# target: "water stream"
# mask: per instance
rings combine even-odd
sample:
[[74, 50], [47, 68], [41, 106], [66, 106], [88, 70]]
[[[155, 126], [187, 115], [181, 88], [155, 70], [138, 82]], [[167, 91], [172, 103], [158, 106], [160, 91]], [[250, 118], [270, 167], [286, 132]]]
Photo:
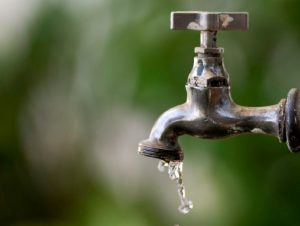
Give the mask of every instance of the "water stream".
[[158, 164], [158, 170], [162, 172], [164, 172], [166, 167], [168, 167], [168, 173], [171, 180], [175, 180], [177, 184], [178, 192], [180, 200], [180, 204], [178, 208], [178, 209], [181, 213], [186, 214], [193, 208], [193, 204], [192, 201], [186, 198], [186, 193], [185, 188], [183, 182], [182, 174], [183, 170], [183, 162], [181, 161], [171, 161], [168, 163], [164, 161], [160, 160]]

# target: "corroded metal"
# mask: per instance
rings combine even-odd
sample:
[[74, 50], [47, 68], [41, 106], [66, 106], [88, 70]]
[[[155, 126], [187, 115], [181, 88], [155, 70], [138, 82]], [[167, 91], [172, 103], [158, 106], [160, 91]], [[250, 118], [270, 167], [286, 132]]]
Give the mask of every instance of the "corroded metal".
[[[212, 39], [205, 34], [201, 39], [201, 43], [200, 50], [194, 60], [194, 64], [190, 74], [186, 85], [187, 99], [185, 103], [170, 109], [161, 115], [153, 127], [148, 139], [140, 143], [138, 150], [140, 154], [147, 156], [161, 159], [167, 162], [174, 160], [183, 160], [183, 151], [178, 142], [178, 137], [182, 135], [186, 134], [200, 138], [211, 139], [218, 139], [246, 133], [256, 133], [272, 135], [278, 138], [280, 142], [287, 142], [289, 148], [292, 152], [296, 152], [300, 150], [300, 91], [294, 88], [289, 92], [287, 100], [283, 98], [278, 104], [262, 107], [246, 107], [236, 104], [231, 97], [229, 76], [225, 69], [221, 51], [215, 51], [218, 49], [215, 44], [211, 45]], [[224, 15], [213, 13], [212, 17], [206, 12], [204, 18], [213, 18], [215, 21], [215, 15]], [[206, 30], [211, 25], [217, 27], [214, 22], [206, 21]], [[172, 22], [170, 26], [180, 26], [178, 20], [176, 23]], [[194, 15], [186, 18], [194, 20], [195, 12], [191, 12]], [[248, 24], [243, 20], [241, 24]], [[172, 17], [177, 14], [172, 13]], [[180, 18], [184, 18], [182, 13]], [[212, 35], [216, 35], [215, 31]]]
[[171, 29], [178, 30], [187, 30], [206, 31], [233, 30], [248, 30], [248, 12], [214, 12], [192, 11], [177, 11], [171, 13]]

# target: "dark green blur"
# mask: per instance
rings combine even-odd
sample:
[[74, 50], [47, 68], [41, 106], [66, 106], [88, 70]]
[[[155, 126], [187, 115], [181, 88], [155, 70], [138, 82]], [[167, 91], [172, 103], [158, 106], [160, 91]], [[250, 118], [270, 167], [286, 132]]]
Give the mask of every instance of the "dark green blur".
[[[0, 49], [0, 191], [0, 225], [27, 226], [128, 226], [172, 225], [189, 226], [197, 225], [214, 226], [246, 226], [250, 225], [295, 226], [300, 223], [300, 155], [289, 153], [286, 145], [271, 137], [259, 135], [245, 135], [223, 140], [202, 140], [185, 136], [180, 139], [185, 151], [184, 178], [187, 189], [187, 196], [193, 200], [195, 208], [189, 215], [182, 215], [177, 211], [178, 201], [175, 184], [156, 170], [157, 161], [137, 155], [137, 143], [148, 135], [155, 120], [162, 112], [185, 101], [185, 83], [193, 61], [193, 50], [199, 43], [199, 33], [183, 31], [170, 31], [169, 26], [170, 11], [179, 10], [226, 11], [248, 11], [250, 16], [250, 29], [246, 32], [219, 32], [217, 44], [225, 48], [225, 65], [230, 75], [233, 99], [240, 105], [259, 106], [274, 104], [286, 96], [290, 88], [300, 88], [300, 25], [299, 18], [300, 2], [291, 0], [240, 1], [228, 0], [172, 0], [161, 1], [149, 0], [122, 0], [76, 1], [64, 0], [51, 3], [43, 2], [33, 11], [33, 15], [12, 40], [4, 40], [7, 45]], [[175, 199], [171, 202], [163, 196], [168, 194]]]

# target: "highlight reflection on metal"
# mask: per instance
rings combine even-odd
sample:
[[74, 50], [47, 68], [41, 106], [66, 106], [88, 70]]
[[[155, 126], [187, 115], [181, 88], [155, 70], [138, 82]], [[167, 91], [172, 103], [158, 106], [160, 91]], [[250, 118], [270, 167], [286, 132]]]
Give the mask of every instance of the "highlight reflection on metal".
[[170, 109], [160, 116], [153, 127], [149, 137], [147, 140], [140, 142], [138, 150], [140, 154], [147, 156], [161, 159], [167, 162], [177, 160], [183, 160], [183, 152], [178, 142], [178, 136], [186, 134], [201, 138], [214, 139], [223, 138], [244, 133], [258, 133], [271, 135], [277, 137], [280, 142], [287, 142], [288, 147], [292, 152], [296, 152], [300, 150], [300, 91], [297, 89], [291, 89], [288, 95], [287, 99], [280, 100], [278, 104], [264, 107], [246, 107], [237, 105], [231, 98], [229, 82], [229, 76], [225, 69], [222, 55], [223, 49], [217, 47], [216, 42], [217, 30], [247, 30], [248, 26], [248, 13], [173, 12], [171, 15], [171, 28], [201, 31], [201, 46], [194, 49], [197, 55], [194, 59], [194, 64], [186, 85], [187, 95], [187, 99], [185, 103]]

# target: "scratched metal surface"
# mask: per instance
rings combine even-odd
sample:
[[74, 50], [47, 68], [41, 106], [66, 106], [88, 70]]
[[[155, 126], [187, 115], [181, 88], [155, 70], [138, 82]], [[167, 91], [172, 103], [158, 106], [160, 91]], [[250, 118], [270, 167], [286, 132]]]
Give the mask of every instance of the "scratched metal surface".
[[[300, 112], [298, 101], [299, 90], [295, 89], [291, 90], [287, 100], [283, 99], [276, 105], [261, 107], [246, 107], [238, 105], [232, 100], [230, 87], [229, 76], [225, 69], [221, 50], [217, 46], [217, 32], [225, 29], [231, 30], [235, 29], [248, 30], [248, 13], [182, 12], [171, 12], [171, 29], [189, 29], [201, 32], [200, 44], [199, 48], [205, 50], [199, 53], [194, 59], [194, 64], [188, 79], [186, 87], [187, 91], [187, 99], [185, 103], [172, 108], [164, 113], [157, 120], [151, 131], [149, 138], [139, 144], [138, 152], [143, 155], [161, 159], [167, 162], [174, 160], [183, 160], [183, 152], [181, 147], [178, 142], [178, 137], [186, 134], [200, 138], [215, 139], [224, 138], [245, 133], [257, 133], [275, 136], [282, 142], [286, 141], [291, 152], [298, 152], [300, 147], [300, 125], [298, 123]], [[190, 24], [197, 22], [197, 27], [191, 28]]]

